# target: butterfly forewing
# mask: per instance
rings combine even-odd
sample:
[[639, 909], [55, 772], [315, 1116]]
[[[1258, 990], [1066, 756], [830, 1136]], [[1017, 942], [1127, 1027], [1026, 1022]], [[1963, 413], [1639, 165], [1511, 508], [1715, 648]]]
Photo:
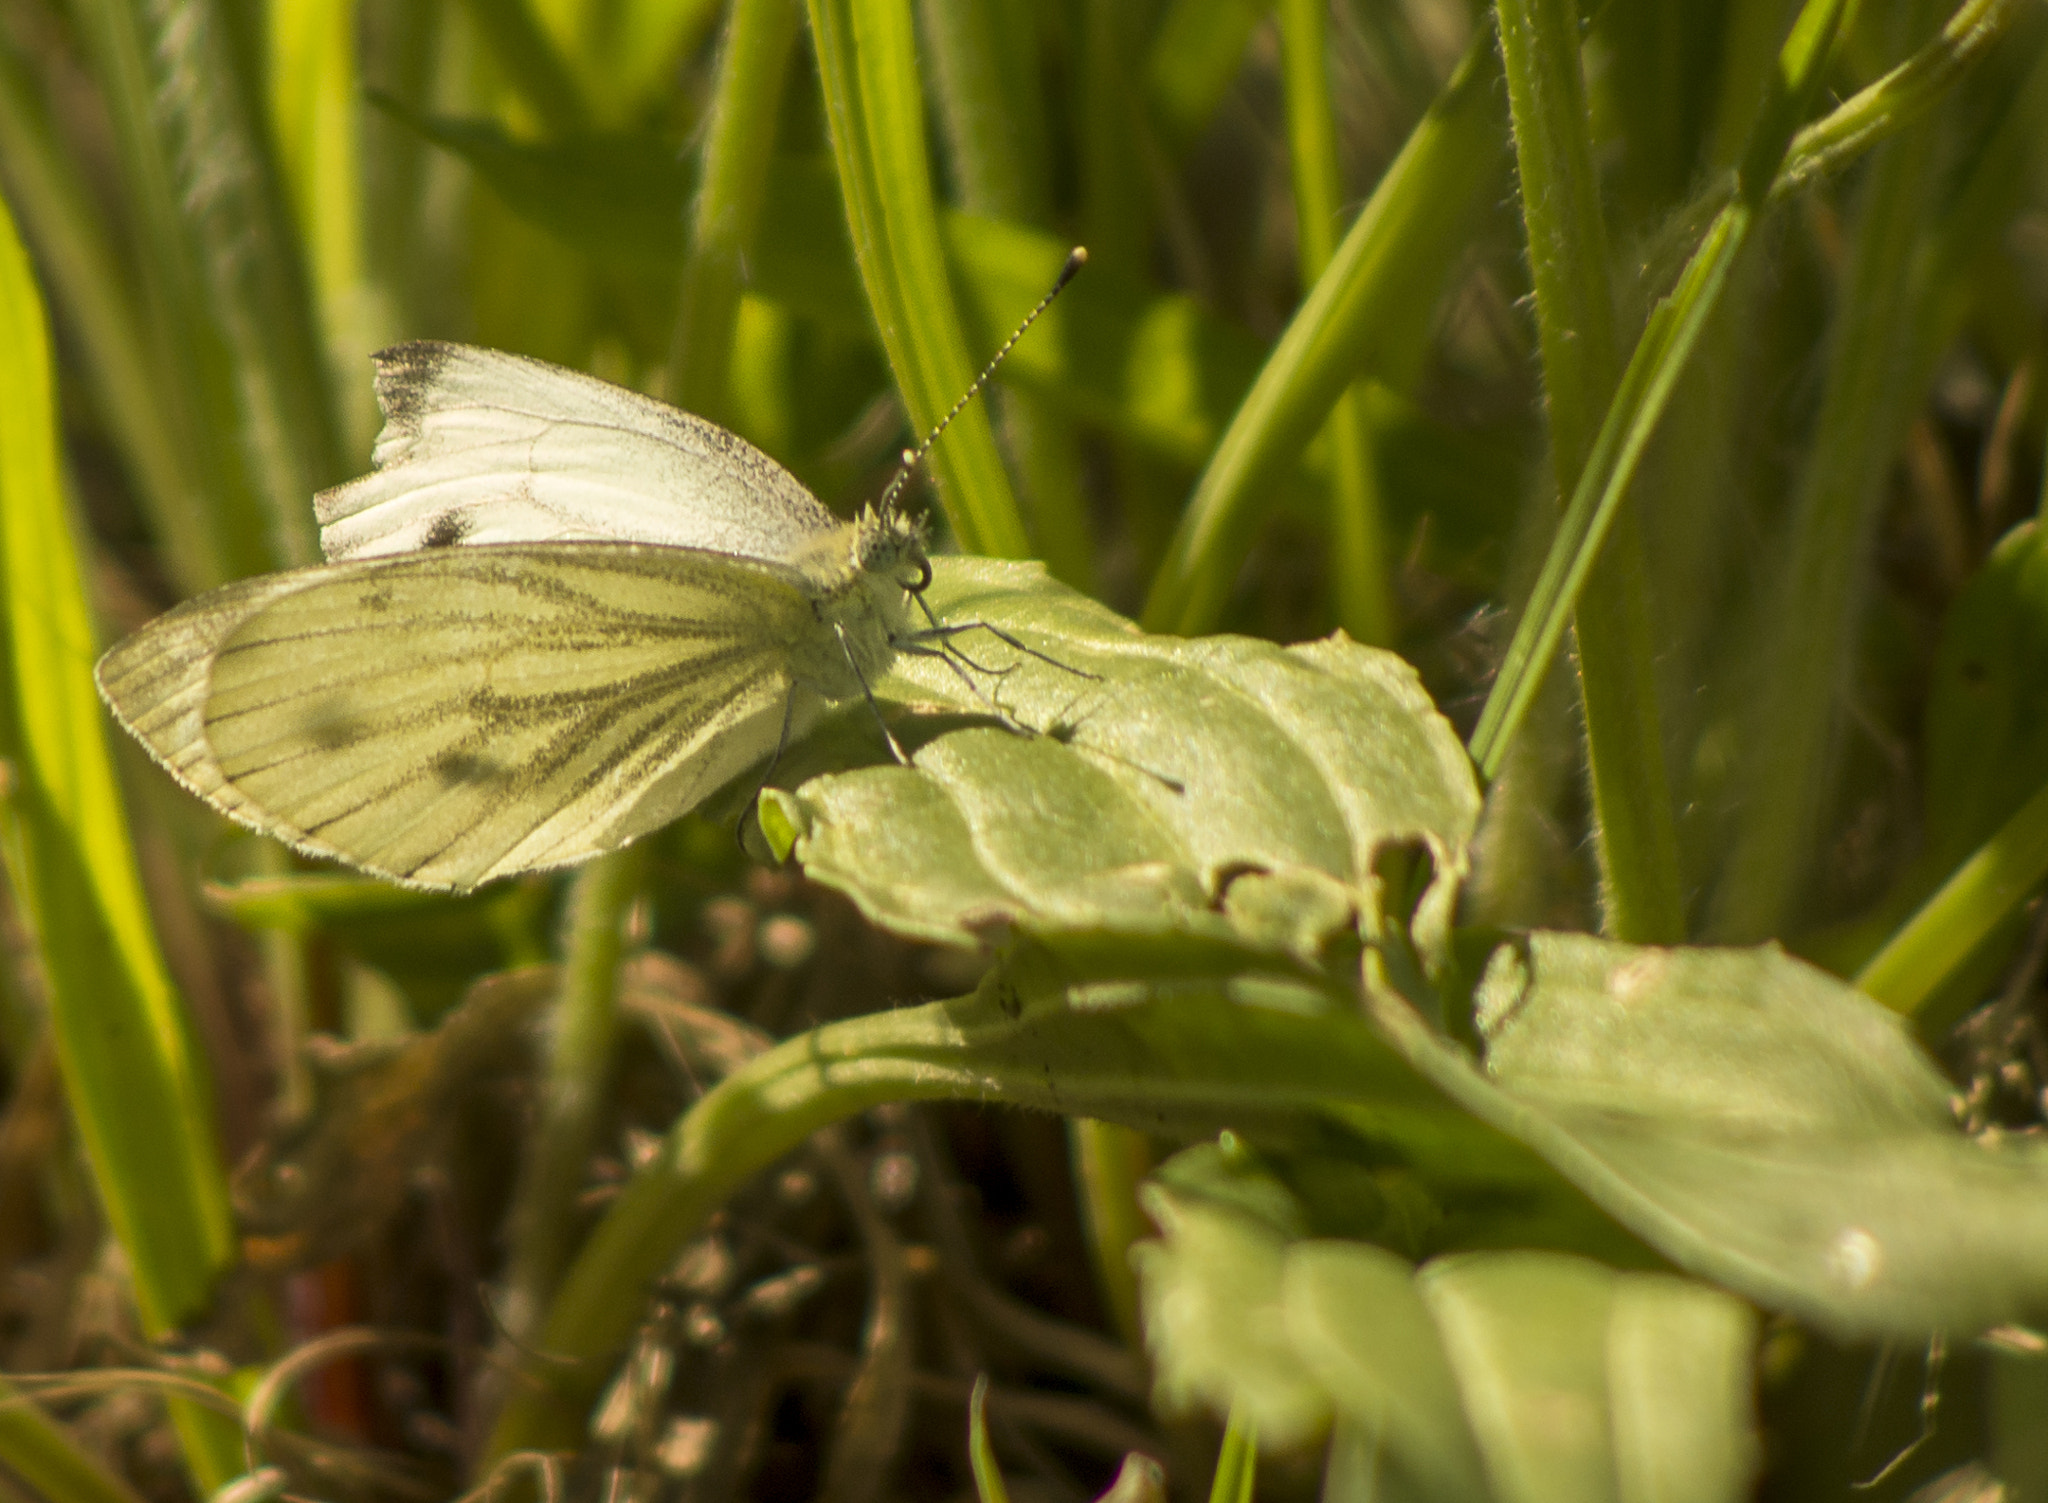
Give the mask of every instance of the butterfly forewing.
[[[300, 847], [418, 885], [464, 889], [496, 876], [579, 861], [669, 821], [773, 750], [791, 701], [790, 644], [817, 625], [798, 577], [782, 566], [686, 550], [607, 544], [446, 549], [277, 577], [289, 587], [251, 594], [237, 620], [182, 624], [176, 611], [110, 656], [103, 682], [116, 709], [175, 773], [226, 813]], [[185, 651], [200, 628], [217, 638], [203, 690], [181, 680], [151, 691], [133, 644], [161, 637], [165, 656]], [[203, 700], [202, 748], [191, 750], [194, 697]], [[815, 695], [798, 695], [798, 729], [816, 711]]]
[[812, 538], [839, 525], [794, 476], [735, 434], [656, 401], [546, 362], [462, 345], [417, 341], [377, 355], [377, 392], [387, 420], [375, 450], [376, 472], [316, 497], [323, 553], [333, 562], [441, 546], [583, 539], [650, 543], [788, 561]]

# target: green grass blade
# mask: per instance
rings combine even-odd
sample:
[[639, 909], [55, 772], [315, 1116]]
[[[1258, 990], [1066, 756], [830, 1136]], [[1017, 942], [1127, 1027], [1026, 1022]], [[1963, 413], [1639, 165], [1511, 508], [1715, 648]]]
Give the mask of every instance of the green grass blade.
[[1041, 226], [1048, 222], [1052, 204], [1046, 113], [1036, 72], [1038, 54], [1034, 38], [1017, 30], [1029, 17], [1006, 0], [924, 0], [918, 15], [930, 57], [947, 162], [965, 208], [973, 213]]
[[397, 331], [383, 324], [365, 286], [364, 189], [359, 136], [361, 82], [356, 53], [357, 0], [321, 0], [314, 4], [271, 4], [268, 27], [270, 112], [277, 140], [279, 173], [305, 252], [316, 322], [338, 406], [338, 436], [347, 465], [352, 470], [365, 464], [381, 419], [369, 384], [361, 378], [371, 353], [391, 342]]
[[705, 128], [696, 196], [690, 210], [691, 245], [685, 261], [666, 384], [668, 397], [686, 409], [722, 423], [730, 420], [729, 376], [742, 287], [742, 270], [754, 244], [769, 180], [769, 169], [798, 20], [797, 0], [736, 0], [727, 19], [714, 92]]
[[140, 291], [156, 402], [204, 496], [217, 508], [218, 555], [206, 577], [232, 578], [278, 566], [267, 512], [249, 474], [237, 439], [240, 423], [234, 379], [208, 301], [204, 277], [185, 220], [173, 142], [158, 126], [151, 40], [138, 7], [115, 0], [82, 0], [71, 10], [111, 123], [123, 197], [137, 249], [134, 270]]
[[2048, 874], [2048, 786], [2035, 794], [1939, 888], [1866, 964], [1855, 978], [1858, 988], [1895, 1011], [1912, 1014], [1928, 1002], [1989, 934], [2030, 900]]
[[80, 1447], [67, 1430], [16, 1389], [0, 1379], [0, 1466], [38, 1496], [70, 1503], [142, 1503], [142, 1495]]
[[1972, 66], [2029, 11], [2025, 0], [1968, 0], [1950, 19], [1938, 35], [1907, 60], [1841, 104], [1828, 115], [1798, 131], [1772, 189], [1774, 197], [1787, 196], [1837, 170], [1883, 140], [1907, 127], [1939, 103], [1963, 72]]
[[1508, 748], [1532, 706], [1563, 636], [1581, 589], [1658, 418], [1748, 236], [1754, 213], [1738, 204], [1717, 217], [1672, 294], [1653, 311], [1621, 381], [1490, 694], [1468, 746], [1483, 776], [1491, 779], [1499, 774]]
[[970, 1396], [969, 1409], [969, 1457], [978, 1503], [1009, 1503], [1009, 1495], [987, 1430], [986, 1411], [989, 1381], [984, 1373], [977, 1376]]
[[[1501, 0], [1497, 12], [1515, 138], [1544, 372], [1553, 469], [1560, 497], [1574, 493], [1617, 380], [1614, 297], [1579, 54], [1577, 11], [1562, 0]], [[1684, 938], [1685, 920], [1656, 686], [1641, 529], [1624, 497], [1605, 547], [1596, 552], [1576, 609], [1580, 685], [1607, 932], [1635, 942], [1668, 943]]]
[[1212, 117], [1241, 68], [1252, 34], [1271, 6], [1271, 0], [1174, 0], [1165, 8], [1144, 59], [1143, 80], [1154, 113], [1170, 140], [1185, 143], [1197, 136]]
[[313, 491], [344, 478], [341, 445], [303, 248], [278, 171], [265, 95], [259, 83], [262, 56], [252, 19], [226, 0], [198, 0], [170, 12], [152, 8], [145, 14], [158, 116], [170, 141], [186, 224], [198, 245], [212, 313], [230, 356], [242, 423], [242, 446], [255, 491], [267, 509], [274, 554], [280, 563], [303, 564], [319, 557], [308, 500]]
[[[1030, 36], [1015, 34], [1029, 18], [1004, 0], [923, 0], [919, 13], [932, 62], [947, 160], [965, 207], [971, 213], [1042, 227], [1050, 222], [1051, 189], [1044, 106], [1037, 74], [1038, 51]], [[1056, 577], [1092, 594], [1096, 586], [1095, 550], [1079, 480], [1082, 464], [1072, 425], [1037, 398], [1007, 392], [993, 403], [1007, 452], [1015, 465], [1034, 545]]]
[[162, 398], [162, 374], [154, 364], [142, 315], [106, 228], [84, 190], [82, 172], [62, 152], [23, 72], [0, 58], [0, 169], [56, 302], [69, 318], [97, 413], [121, 453], [128, 476], [147, 511], [170, 576], [182, 594], [196, 593], [227, 582], [225, 551], [215, 529], [219, 513], [192, 471], [191, 456], [173, 427], [172, 406]]
[[[1299, 257], [1303, 285], [1313, 285], [1333, 257], [1342, 190], [1329, 76], [1326, 5], [1320, 0], [1283, 0], [1280, 21]], [[1355, 640], [1391, 647], [1396, 629], [1385, 526], [1365, 413], [1355, 395], [1348, 390], [1333, 407], [1328, 427], [1332, 452], [1331, 567], [1338, 622]]]
[[1209, 1503], [1252, 1503], [1256, 1481], [1257, 1425], [1241, 1410], [1233, 1405], [1226, 1427], [1212, 1480]]
[[[924, 109], [908, 0], [809, 0], [812, 32], [830, 131], [856, 257], [881, 340], [914, 426], [928, 432], [966, 391], [975, 373], [960, 326], [947, 275], [924, 137]], [[972, 404], [961, 412], [929, 457], [941, 502], [962, 551], [1002, 557], [1026, 557], [1029, 540], [985, 410]]]
[[1478, 41], [1383, 177], [1284, 333], [1209, 460], [1152, 584], [1141, 621], [1150, 630], [1196, 634], [1214, 628], [1271, 491], [1327, 416], [1337, 398], [1368, 363], [1401, 370], [1407, 351], [1426, 337], [1446, 268], [1453, 262], [1470, 214], [1497, 181], [1501, 135], [1498, 58], [1489, 32]]
[[529, 1337], [573, 1251], [582, 1219], [577, 1207], [602, 1110], [608, 1098], [618, 1021], [617, 976], [623, 951], [625, 918], [644, 882], [649, 856], [643, 843], [601, 856], [578, 872], [569, 905], [562, 990], [550, 1036], [546, 1080], [511, 1219], [512, 1244], [501, 1320], [514, 1341]]
[[[0, 648], [0, 746], [16, 772], [20, 867], [9, 873], [49, 983], [52, 1027], [72, 1116], [84, 1141], [107, 1217], [126, 1251], [143, 1328], [152, 1338], [175, 1329], [202, 1311], [233, 1252], [225, 1177], [214, 1138], [209, 1083], [160, 955], [137, 873], [91, 676], [96, 642], [59, 477], [49, 350], [41, 302], [11, 218], [0, 204], [0, 602]], [[239, 1471], [239, 1446], [232, 1428], [181, 1410], [189, 1461], [207, 1489]]]
[[518, 97], [549, 131], [559, 135], [589, 128], [590, 108], [571, 69], [540, 22], [528, 0], [467, 0], [466, 9], [474, 26]]
[[1770, 644], [1758, 695], [1743, 735], [1748, 757], [1736, 830], [1715, 904], [1714, 934], [1742, 943], [1777, 934], [1792, 916], [1815, 848], [1830, 771], [1843, 665], [1851, 660], [1870, 553], [1892, 463], [1922, 390], [1915, 335], [1921, 314], [1916, 269], [1939, 180], [1938, 140], [1924, 130], [1889, 144], [1873, 167], [1835, 312], [1825, 389], [1760, 641]]
[[1670, 294], [1652, 312], [1623, 373], [1468, 746], [1483, 777], [1497, 777], [1520, 725], [1532, 707], [1622, 499], [1699, 337], [1723, 294], [1803, 109], [1821, 81], [1846, 0], [1808, 0], [1781, 51], [1771, 90], [1747, 144], [1736, 198], [1715, 217]]
[[1084, 1234], [1094, 1267], [1095, 1283], [1116, 1331], [1134, 1351], [1142, 1348], [1138, 1290], [1129, 1251], [1151, 1231], [1138, 1199], [1138, 1187], [1153, 1166], [1151, 1144], [1141, 1132], [1116, 1124], [1077, 1117], [1068, 1122], [1069, 1161]]

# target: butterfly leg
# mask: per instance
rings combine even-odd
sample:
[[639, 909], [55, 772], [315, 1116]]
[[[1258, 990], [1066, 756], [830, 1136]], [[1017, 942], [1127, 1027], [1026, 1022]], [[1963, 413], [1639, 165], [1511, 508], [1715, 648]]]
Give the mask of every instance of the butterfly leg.
[[908, 767], [914, 765], [883, 718], [868, 682], [857, 661], [847, 640], [844, 627], [835, 623], [834, 628], [843, 651], [870, 709], [895, 760], [899, 765]]
[[[1024, 655], [1081, 678], [1099, 681], [1100, 675], [1069, 665], [1042, 651], [1032, 647], [1004, 629], [984, 620], [976, 620], [958, 623], [939, 623], [921, 597], [917, 597], [932, 622], [930, 627], [915, 634], [919, 639], [942, 639], [955, 652], [972, 665], [972, 661], [950, 642], [953, 637], [973, 630], [982, 630]], [[993, 673], [998, 671], [974, 665], [978, 671]]]

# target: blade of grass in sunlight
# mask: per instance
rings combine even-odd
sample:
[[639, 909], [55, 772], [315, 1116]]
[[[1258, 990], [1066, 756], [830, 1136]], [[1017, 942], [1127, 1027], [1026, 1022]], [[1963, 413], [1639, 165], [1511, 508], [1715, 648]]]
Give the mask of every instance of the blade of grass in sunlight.
[[679, 406], [721, 423], [730, 421], [729, 374], [745, 264], [752, 251], [770, 176], [769, 169], [798, 20], [797, 0], [736, 0], [728, 15], [713, 94], [705, 123], [696, 195], [689, 211], [690, 235], [667, 371], [666, 395]]
[[[1552, 465], [1560, 497], [1573, 493], [1618, 378], [1614, 296], [1579, 55], [1577, 11], [1560, 0], [1502, 0], [1496, 8], [1520, 174], [1520, 199], [1528, 240], [1550, 428]], [[1672, 943], [1684, 938], [1685, 918], [1657, 692], [1641, 525], [1624, 500], [1612, 524], [1612, 536], [1596, 555], [1575, 610], [1580, 690], [1606, 931], [1631, 942]]]
[[272, 5], [268, 30], [270, 105], [278, 146], [278, 168], [303, 245], [322, 347], [338, 406], [340, 441], [350, 470], [364, 464], [380, 423], [370, 384], [359, 378], [370, 355], [398, 334], [379, 317], [365, 281], [363, 184], [358, 135], [361, 89], [355, 43], [356, 0], [321, 0], [314, 4]]
[[[60, 484], [48, 345], [40, 299], [12, 223], [0, 204], [0, 574], [5, 656], [0, 663], [0, 742], [15, 772], [21, 868], [9, 873], [48, 980], [54, 1033], [71, 1113], [88, 1151], [106, 1215], [126, 1251], [145, 1333], [167, 1334], [200, 1312], [232, 1256], [231, 1226], [204, 1061], [196, 1052], [161, 957], [141, 890], [90, 672], [97, 647]], [[239, 1442], [231, 1427], [181, 1404], [175, 1411], [194, 1472], [210, 1490], [240, 1470]]]
[[[930, 56], [946, 159], [968, 213], [1044, 228], [1049, 224], [1052, 193], [1037, 48], [1024, 13], [998, 0], [924, 0], [920, 7], [921, 32]], [[1014, 463], [1033, 543], [1056, 577], [1092, 594], [1097, 586], [1095, 551], [1080, 481], [1083, 465], [1072, 424], [1039, 399], [1006, 389], [993, 400], [1005, 452]], [[1043, 346], [1054, 338], [1054, 328], [1040, 328], [1033, 341]], [[950, 254], [954, 237], [946, 232], [951, 216], [941, 214]]]
[[1310, 290], [1215, 449], [1155, 576], [1141, 621], [1149, 630], [1196, 634], [1215, 627], [1271, 489], [1323, 421], [1340, 393], [1368, 367], [1406, 368], [1405, 351], [1427, 338], [1439, 292], [1472, 213], [1498, 180], [1502, 135], [1498, 57], [1489, 31], [1476, 40], [1452, 80], [1391, 164], [1340, 244], [1327, 271]]
[[1234, 1406], [1229, 1416], [1212, 1480], [1209, 1503], [1252, 1503], [1256, 1483], [1257, 1427], [1247, 1416]]
[[1913, 1014], [1926, 1004], [1973, 951], [2003, 921], [2026, 902], [2048, 876], [2048, 787], [2042, 788], [1939, 888], [1858, 972], [1855, 984], [1870, 996], [1901, 1013]]
[[1009, 1503], [1009, 1495], [988, 1434], [986, 1409], [989, 1381], [986, 1372], [976, 1377], [969, 1404], [969, 1458], [977, 1496], [981, 1503]]
[[[811, 29], [849, 227], [875, 322], [914, 427], [927, 432], [967, 390], [977, 368], [967, 351], [946, 273], [923, 130], [924, 112], [908, 0], [810, 0]], [[1001, 557], [1025, 557], [1029, 541], [984, 408], [968, 405], [928, 457], [941, 503], [962, 551]]]
[[[1280, 21], [1299, 261], [1304, 286], [1314, 285], [1333, 257], [1343, 190], [1330, 88], [1326, 5], [1320, 0], [1283, 0]], [[1361, 394], [1349, 389], [1334, 404], [1327, 428], [1332, 456], [1331, 576], [1338, 623], [1357, 641], [1391, 647], [1397, 632], [1385, 525]]]
[[467, 0], [466, 10], [493, 57], [521, 100], [550, 133], [561, 134], [588, 129], [591, 112], [575, 76], [526, 0]]

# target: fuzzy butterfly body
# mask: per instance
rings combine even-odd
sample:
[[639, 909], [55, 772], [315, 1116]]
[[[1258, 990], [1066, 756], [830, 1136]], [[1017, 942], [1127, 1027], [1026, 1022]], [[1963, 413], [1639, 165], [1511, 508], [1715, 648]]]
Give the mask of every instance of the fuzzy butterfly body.
[[413, 343], [377, 356], [377, 390], [386, 418], [371, 474], [316, 498], [326, 565], [243, 581], [184, 603], [110, 650], [96, 670], [102, 694], [118, 719], [180, 783], [232, 819], [293, 846], [413, 886], [461, 891], [498, 877], [579, 862], [666, 824], [804, 731], [828, 705], [858, 696], [911, 640], [910, 599], [931, 577], [920, 528], [889, 506], [840, 523], [789, 472], [733, 434], [658, 402], [540, 361], [452, 344]]

